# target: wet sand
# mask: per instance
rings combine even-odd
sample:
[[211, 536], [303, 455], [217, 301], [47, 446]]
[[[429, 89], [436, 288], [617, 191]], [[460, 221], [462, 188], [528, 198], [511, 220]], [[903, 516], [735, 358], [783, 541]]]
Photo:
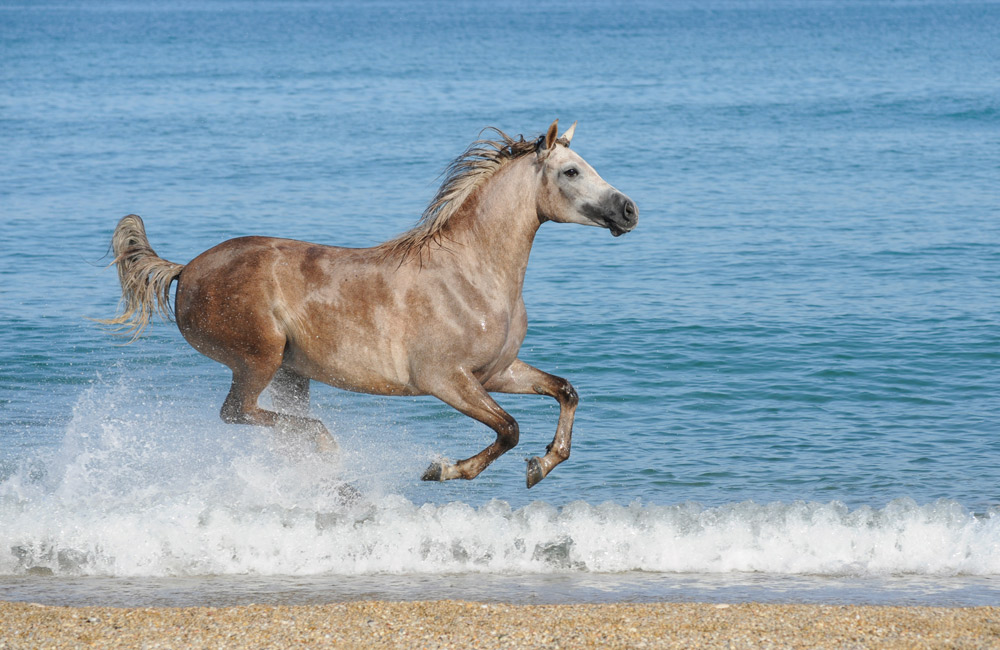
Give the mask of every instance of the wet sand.
[[1000, 607], [954, 608], [741, 604], [646, 604], [522, 605], [448, 601], [427, 602], [354, 602], [312, 606], [269, 606], [170, 608], [70, 608], [0, 602], [0, 650], [27, 648], [276, 648], [299, 647], [371, 648], [839, 648], [1000, 648]]

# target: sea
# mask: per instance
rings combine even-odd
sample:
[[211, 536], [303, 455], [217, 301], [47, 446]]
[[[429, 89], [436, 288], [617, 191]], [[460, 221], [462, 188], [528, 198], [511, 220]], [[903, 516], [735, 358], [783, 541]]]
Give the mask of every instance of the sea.
[[[218, 605], [452, 598], [523, 603], [662, 601], [1000, 606], [1000, 3], [956, 0], [722, 0], [552, 1], [0, 0], [0, 599], [66, 605]], [[639, 227], [619, 239], [600, 229], [547, 222], [536, 239], [523, 291], [530, 323], [520, 358], [572, 382], [580, 394], [572, 456], [534, 489], [525, 488], [525, 459], [542, 453], [554, 434], [559, 406], [541, 396], [497, 396], [521, 424], [520, 444], [472, 482], [422, 483], [420, 475], [434, 457], [467, 458], [493, 440], [492, 431], [432, 398], [372, 397], [313, 384], [313, 410], [341, 442], [334, 460], [291, 451], [269, 430], [223, 423], [217, 415], [230, 383], [229, 370], [192, 350], [172, 323], [159, 321], [130, 346], [92, 321], [115, 315], [121, 291], [107, 249], [118, 218], [140, 213], [156, 253], [180, 264], [229, 237], [270, 235], [344, 246], [372, 246], [412, 227], [437, 190], [443, 169], [488, 127], [534, 138], [557, 119], [563, 129], [578, 120], [572, 147], [640, 207]]]

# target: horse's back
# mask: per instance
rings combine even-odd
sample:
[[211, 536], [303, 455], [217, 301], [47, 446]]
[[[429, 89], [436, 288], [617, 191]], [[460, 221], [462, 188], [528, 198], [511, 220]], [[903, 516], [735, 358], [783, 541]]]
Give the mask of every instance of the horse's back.
[[272, 302], [280, 289], [276, 269], [288, 265], [292, 252], [307, 256], [309, 250], [321, 246], [293, 240], [253, 236], [231, 239], [203, 252], [185, 266], [178, 280], [176, 304], [177, 320], [182, 329], [187, 321], [198, 318], [198, 312], [206, 309], [224, 309], [231, 314], [235, 311], [266, 309]]
[[452, 251], [401, 263], [381, 257], [379, 249], [340, 248], [293, 240], [262, 237], [245, 237], [226, 241], [194, 258], [184, 269], [178, 281], [176, 311], [178, 326], [189, 343], [202, 353], [235, 369], [249, 360], [283, 366], [299, 375], [349, 390], [382, 394], [417, 394], [432, 392], [440, 374], [464, 369], [484, 381], [513, 362], [526, 332], [526, 318], [519, 294], [513, 302], [498, 286], [498, 278], [484, 277], [472, 261], [460, 268]]

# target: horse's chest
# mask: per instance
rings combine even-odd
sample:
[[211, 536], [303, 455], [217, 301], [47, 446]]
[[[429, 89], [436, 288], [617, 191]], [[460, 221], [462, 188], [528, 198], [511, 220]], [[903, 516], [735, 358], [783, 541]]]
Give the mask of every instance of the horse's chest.
[[526, 333], [527, 321], [523, 306], [508, 313], [502, 314], [494, 314], [492, 318], [482, 318], [474, 325], [475, 333], [470, 337], [474, 342], [470, 349], [470, 364], [475, 370], [477, 374], [489, 376], [506, 368], [516, 359]]
[[405, 295], [396, 317], [405, 324], [404, 348], [407, 356], [406, 364], [414, 377], [463, 369], [480, 377], [489, 376], [507, 367], [516, 357], [527, 330], [527, 321], [523, 303], [517, 295], [503, 300], [503, 288], [473, 286], [461, 278], [447, 282], [433, 283], [416, 288]]

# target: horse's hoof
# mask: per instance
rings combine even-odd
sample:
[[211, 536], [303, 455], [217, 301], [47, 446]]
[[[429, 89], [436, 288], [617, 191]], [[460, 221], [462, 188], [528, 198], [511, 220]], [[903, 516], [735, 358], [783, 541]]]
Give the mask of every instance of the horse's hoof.
[[539, 458], [535, 457], [527, 459], [526, 485], [529, 489], [542, 480], [544, 476]]
[[444, 462], [438, 461], [433, 461], [431, 464], [423, 474], [420, 480], [427, 481], [443, 481]]

